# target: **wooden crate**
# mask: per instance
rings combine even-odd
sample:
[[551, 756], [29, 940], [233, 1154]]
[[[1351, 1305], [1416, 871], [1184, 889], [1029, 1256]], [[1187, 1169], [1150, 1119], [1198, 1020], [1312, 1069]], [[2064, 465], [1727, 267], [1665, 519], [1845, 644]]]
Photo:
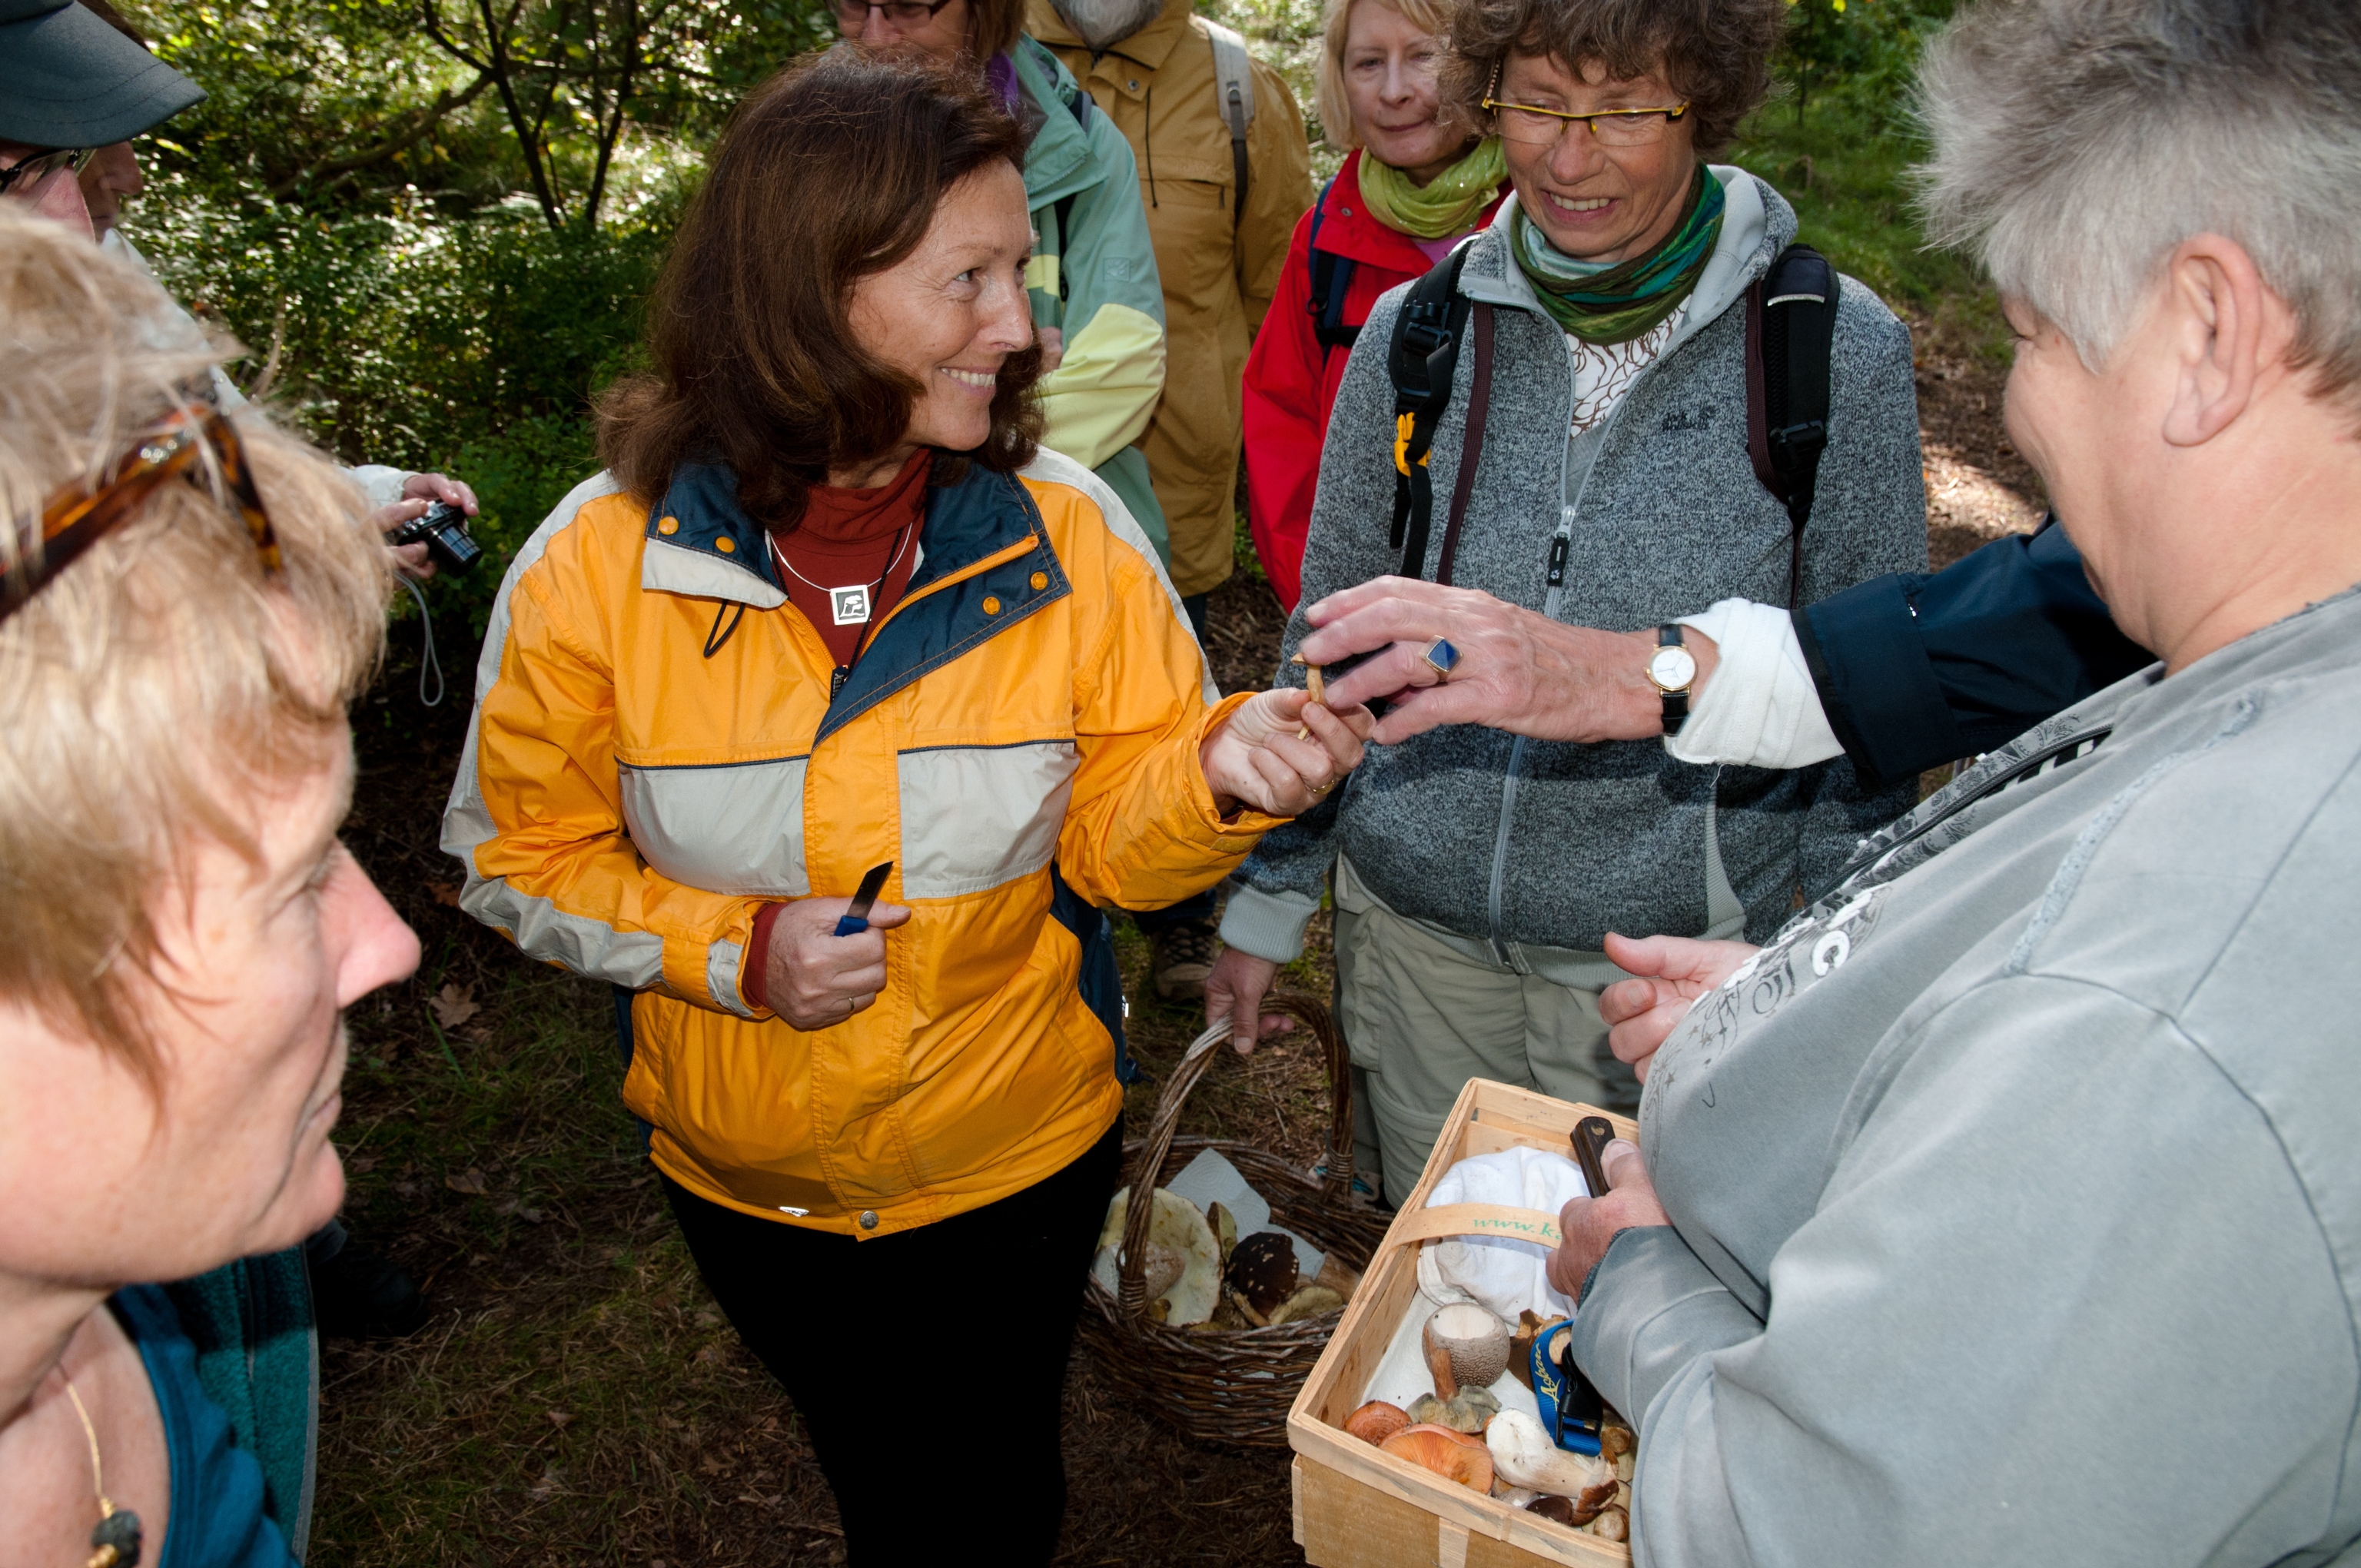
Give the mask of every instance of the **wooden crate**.
[[[1536, 1568], [1546, 1563], [1594, 1568], [1631, 1563], [1629, 1549], [1500, 1503], [1350, 1436], [1343, 1431], [1416, 1293], [1416, 1254], [1431, 1226], [1419, 1220], [1435, 1183], [1458, 1160], [1524, 1144], [1570, 1155], [1569, 1135], [1582, 1117], [1607, 1113], [1497, 1082], [1477, 1079], [1466, 1084], [1418, 1185], [1401, 1210], [1290, 1412], [1288, 1432], [1293, 1461], [1294, 1538], [1316, 1568]], [[1637, 1141], [1637, 1127], [1628, 1119], [1611, 1116], [1620, 1135]]]

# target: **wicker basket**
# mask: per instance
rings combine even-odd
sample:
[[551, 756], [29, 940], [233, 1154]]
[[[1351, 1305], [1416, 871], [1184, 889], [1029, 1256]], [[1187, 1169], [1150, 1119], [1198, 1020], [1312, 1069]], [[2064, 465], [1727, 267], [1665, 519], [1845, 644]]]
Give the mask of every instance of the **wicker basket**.
[[[1192, 1438], [1240, 1447], [1286, 1449], [1288, 1409], [1340, 1320], [1337, 1312], [1263, 1329], [1173, 1328], [1148, 1319], [1144, 1275], [1147, 1234], [1153, 1204], [1130, 1203], [1116, 1295], [1093, 1278], [1088, 1282], [1080, 1335], [1136, 1402]], [[1133, 1192], [1165, 1184], [1203, 1149], [1217, 1150], [1269, 1201], [1273, 1219], [1357, 1270], [1366, 1268], [1391, 1218], [1353, 1193], [1351, 1079], [1344, 1043], [1324, 1005], [1308, 996], [1278, 992], [1264, 999], [1264, 1014], [1290, 1015], [1307, 1026], [1323, 1049], [1332, 1092], [1333, 1114], [1324, 1177], [1294, 1168], [1262, 1148], [1234, 1141], [1174, 1135], [1186, 1096], [1230, 1038], [1226, 1023], [1209, 1029], [1191, 1044], [1162, 1089], [1147, 1137], [1126, 1143], [1126, 1168]]]

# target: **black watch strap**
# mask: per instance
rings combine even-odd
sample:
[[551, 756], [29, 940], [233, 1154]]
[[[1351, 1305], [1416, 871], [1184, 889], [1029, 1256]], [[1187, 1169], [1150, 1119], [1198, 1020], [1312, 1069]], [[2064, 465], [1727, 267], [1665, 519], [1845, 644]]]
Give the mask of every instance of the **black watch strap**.
[[[1664, 732], [1668, 735], [1677, 735], [1689, 714], [1689, 691], [1686, 687], [1677, 690], [1662, 692], [1663, 714], [1662, 720]], [[1684, 645], [1683, 629], [1678, 623], [1666, 623], [1658, 628], [1659, 646], [1676, 647]]]

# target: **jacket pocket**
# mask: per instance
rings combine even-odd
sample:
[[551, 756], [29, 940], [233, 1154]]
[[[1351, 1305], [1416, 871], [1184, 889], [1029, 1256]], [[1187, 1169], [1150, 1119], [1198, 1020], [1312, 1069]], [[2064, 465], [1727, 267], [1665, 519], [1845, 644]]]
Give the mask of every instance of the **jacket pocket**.
[[627, 828], [636, 850], [651, 868], [676, 883], [726, 895], [798, 899], [810, 894], [804, 856], [803, 818], [807, 755], [741, 763], [644, 767], [619, 763], [619, 791]]

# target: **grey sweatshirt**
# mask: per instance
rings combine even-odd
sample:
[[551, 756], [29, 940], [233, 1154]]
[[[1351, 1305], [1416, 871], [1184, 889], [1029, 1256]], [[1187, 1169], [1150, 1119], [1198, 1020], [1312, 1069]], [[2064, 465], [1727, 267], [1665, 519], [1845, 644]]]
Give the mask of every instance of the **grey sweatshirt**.
[[[1340, 849], [1362, 888], [1401, 915], [1518, 966], [1587, 984], [1613, 975], [1561, 975], [1550, 960], [1597, 966], [1604, 932], [1768, 933], [1790, 909], [1795, 884], [1824, 885], [1865, 832], [1909, 806], [1908, 790], [1865, 798], [1843, 760], [1785, 773], [1684, 763], [1653, 741], [1588, 745], [1527, 740], [1490, 729], [1455, 726], [1371, 751], [1334, 800], [1268, 835], [1237, 876], [1221, 934], [1229, 944], [1280, 962], [1293, 957]], [[1460, 291], [1496, 307], [1496, 356], [1488, 420], [1453, 580], [1572, 624], [1628, 630], [1657, 624], [1730, 598], [1787, 602], [1790, 521], [1756, 478], [1747, 452], [1743, 291], [1795, 236], [1795, 215], [1773, 190], [1738, 169], [1716, 169], [1728, 198], [1723, 232], [1674, 338], [1602, 423], [1569, 441], [1574, 384], [1565, 334], [1543, 311], [1507, 247], [1513, 198], [1470, 247]], [[1866, 289], [1844, 279], [1835, 330], [1828, 441], [1805, 547], [1804, 603], [1885, 573], [1923, 568], [1925, 502], [1908, 332]], [[1354, 349], [1329, 423], [1304, 564], [1302, 604], [1400, 568], [1389, 538], [1393, 495], [1393, 398], [1384, 359], [1406, 287], [1381, 299]], [[1434, 576], [1461, 455], [1474, 353], [1463, 351], [1429, 461], [1436, 513], [1424, 576]], [[1562, 590], [1546, 585], [1554, 540], [1565, 536], [1569, 554]], [[1285, 632], [1283, 661], [1310, 630], [1300, 607]], [[1278, 678], [1301, 685], [1302, 671], [1283, 662]]]
[[2348, 995], [2361, 927], [2361, 591], [2260, 630], [2166, 680], [2153, 668], [2033, 729], [1871, 842], [1857, 870], [1687, 1018], [1655, 1058], [1642, 1111], [1642, 1149], [1673, 1225], [1623, 1233], [1595, 1272], [1576, 1319], [1575, 1352], [1608, 1399], [1640, 1421], [1633, 1540], [1641, 1564], [2250, 1564], [2361, 1561], [2361, 1052]]

